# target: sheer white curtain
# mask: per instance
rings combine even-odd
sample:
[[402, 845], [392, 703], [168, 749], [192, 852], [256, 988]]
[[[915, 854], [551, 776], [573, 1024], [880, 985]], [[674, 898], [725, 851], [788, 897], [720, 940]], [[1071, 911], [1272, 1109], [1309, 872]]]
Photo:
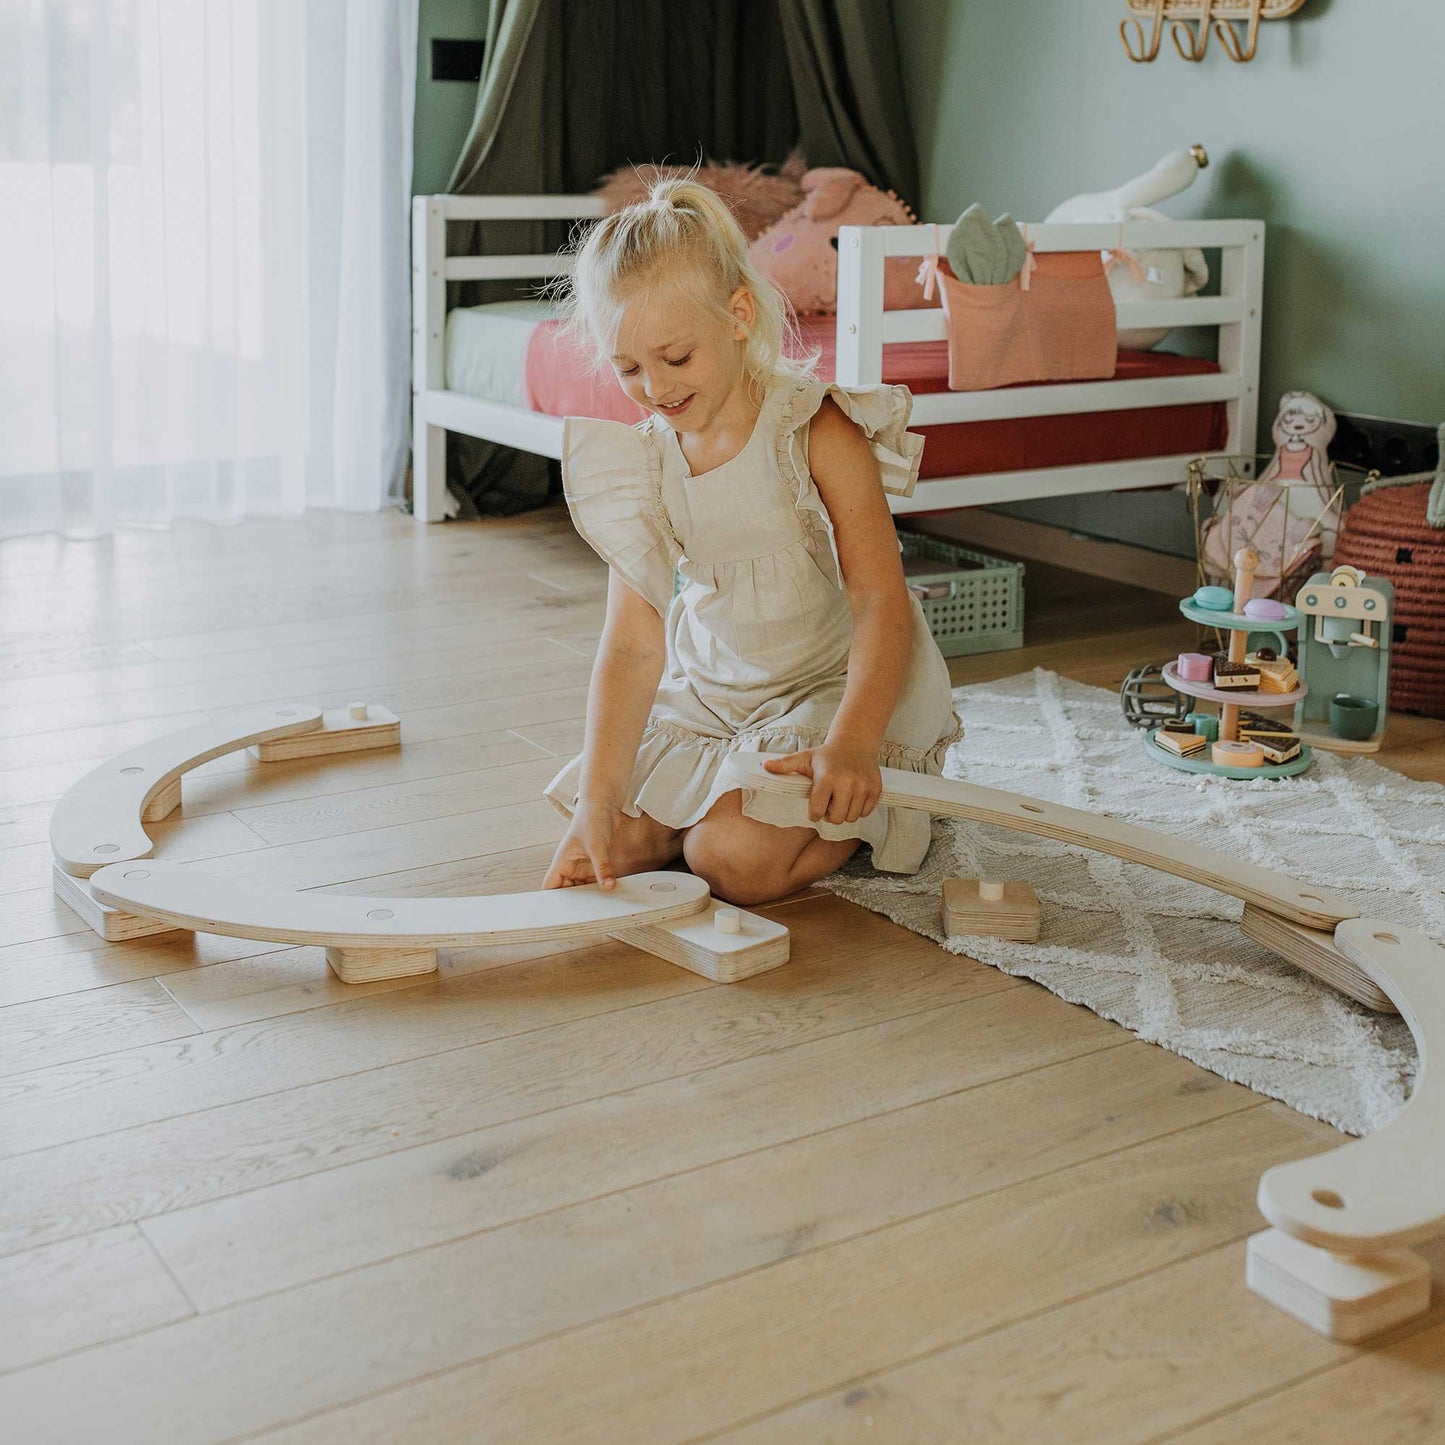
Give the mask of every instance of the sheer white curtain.
[[405, 460], [409, 385], [407, 213], [411, 166], [417, 0], [4, 0], [0, 5], [0, 536], [45, 531], [92, 538], [121, 525], [165, 525], [178, 516], [222, 522], [322, 505], [371, 510], [398, 499]]

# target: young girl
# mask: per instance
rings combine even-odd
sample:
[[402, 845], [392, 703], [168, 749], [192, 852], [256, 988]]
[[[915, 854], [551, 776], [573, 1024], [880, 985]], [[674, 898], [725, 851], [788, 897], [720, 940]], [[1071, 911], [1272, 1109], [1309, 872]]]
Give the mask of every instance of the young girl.
[[[783, 897], [835, 870], [866, 841], [880, 870], [916, 872], [930, 840], [928, 814], [879, 807], [882, 765], [936, 774], [960, 730], [952, 711], [948, 670], [904, 577], [884, 488], [907, 492], [916, 479], [923, 439], [905, 430], [913, 399], [903, 385], [842, 388], [814, 380], [813, 364], [783, 356], [788, 303], [752, 265], [746, 239], [724, 202], [696, 182], [665, 178], [647, 199], [599, 221], [576, 257], [567, 305], [572, 326], [648, 415], [639, 425], [568, 417], [562, 459], [565, 494], [577, 530], [610, 566], [607, 614], [590, 686], [583, 753], [559, 772], [545, 794], [571, 821], [544, 882], [550, 888], [593, 882], [612, 888], [618, 876], [663, 867], [680, 857], [724, 900], [752, 906]], [[811, 777], [808, 797], [787, 797], [739, 787], [724, 764], [737, 751], [768, 754], [766, 769]]]

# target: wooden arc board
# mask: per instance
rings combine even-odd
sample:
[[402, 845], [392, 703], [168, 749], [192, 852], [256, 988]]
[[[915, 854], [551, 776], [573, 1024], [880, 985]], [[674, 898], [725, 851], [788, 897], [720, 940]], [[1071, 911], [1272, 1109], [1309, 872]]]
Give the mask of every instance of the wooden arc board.
[[321, 726], [322, 710], [312, 705], [281, 703], [247, 710], [159, 737], [117, 756], [91, 770], [67, 790], [52, 812], [50, 842], [56, 862], [71, 877], [86, 878], [111, 863], [149, 857], [153, 847], [140, 819], [148, 803], [185, 772], [219, 756], [259, 742], [309, 731]]
[[[957, 780], [885, 767], [880, 805], [919, 810], [1041, 836], [1115, 856], [1208, 886], [1308, 927], [1329, 929], [1358, 914], [1350, 904], [1319, 890], [1213, 850], [1115, 819]], [[806, 795], [812, 783], [805, 777], [768, 773], [760, 760], [734, 753], [727, 765], [740, 786], [795, 796]]]
[[1260, 1178], [1258, 1208], [1275, 1227], [1307, 1243], [1338, 1253], [1368, 1254], [1429, 1239], [1445, 1227], [1445, 1071], [1438, 1078], [1428, 1070], [1433, 1053], [1445, 1053], [1445, 950], [1418, 932], [1375, 920], [1357, 918], [1341, 923], [1335, 933], [1336, 947], [1378, 983], [1396, 1006], [1415, 1039], [1419, 1055], [1418, 1072], [1409, 1102], [1386, 1128], [1327, 1153], [1272, 1167]]
[[107, 865], [91, 877], [92, 896], [104, 904], [197, 931], [258, 940], [351, 949], [464, 947], [598, 935], [702, 912], [709, 907], [709, 885], [690, 873], [654, 872], [626, 876], [610, 891], [594, 886], [472, 897], [384, 897], [300, 892], [244, 882], [195, 867], [147, 859]]

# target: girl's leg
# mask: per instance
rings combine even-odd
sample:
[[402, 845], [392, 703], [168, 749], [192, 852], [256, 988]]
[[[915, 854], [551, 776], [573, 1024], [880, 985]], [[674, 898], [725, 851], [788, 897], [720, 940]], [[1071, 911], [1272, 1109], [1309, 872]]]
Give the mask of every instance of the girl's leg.
[[619, 821], [613, 836], [611, 851], [612, 864], [617, 877], [664, 868], [681, 857], [683, 853], [682, 830], [668, 827], [644, 813], [636, 818], [624, 814]]
[[743, 816], [740, 790], [724, 794], [702, 820], [685, 831], [682, 841], [683, 856], [694, 873], [704, 878], [715, 895], [739, 906], [754, 906], [773, 901], [808, 886], [840, 867], [860, 847], [860, 839], [824, 840], [810, 827], [781, 828]]

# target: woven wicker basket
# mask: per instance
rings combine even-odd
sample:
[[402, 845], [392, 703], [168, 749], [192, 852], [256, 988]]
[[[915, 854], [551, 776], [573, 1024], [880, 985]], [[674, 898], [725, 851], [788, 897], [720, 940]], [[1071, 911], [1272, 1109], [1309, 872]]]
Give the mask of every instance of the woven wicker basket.
[[1427, 525], [1426, 510], [1431, 483], [1417, 485], [1382, 487], [1361, 498], [1346, 514], [1333, 559], [1335, 565], [1347, 563], [1395, 584], [1390, 686], [1391, 708], [1445, 718], [1445, 532]]

